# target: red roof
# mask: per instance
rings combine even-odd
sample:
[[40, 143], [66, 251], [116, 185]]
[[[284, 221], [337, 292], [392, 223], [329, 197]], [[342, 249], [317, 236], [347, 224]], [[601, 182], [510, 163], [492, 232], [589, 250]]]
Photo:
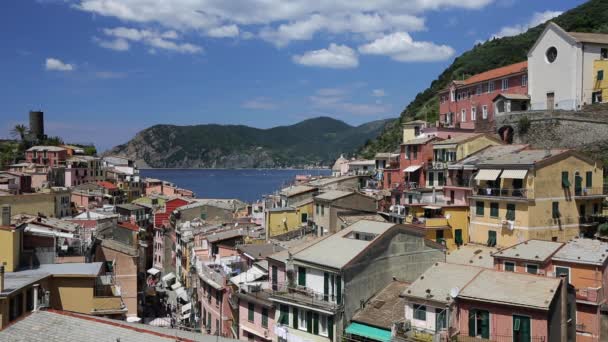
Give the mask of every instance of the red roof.
[[110, 182], [106, 181], [101, 181], [97, 183], [97, 184], [109, 190], [116, 190], [119, 188], [116, 185]]
[[139, 231], [140, 227], [132, 223], [128, 222], [119, 222], [118, 225], [119, 226], [123, 228], [124, 228], [135, 231]]
[[475, 75], [470, 77], [464, 81], [464, 85], [469, 85], [481, 82], [504, 77], [513, 74], [521, 73], [527, 69], [527, 61], [521, 62], [494, 69], [481, 73]]

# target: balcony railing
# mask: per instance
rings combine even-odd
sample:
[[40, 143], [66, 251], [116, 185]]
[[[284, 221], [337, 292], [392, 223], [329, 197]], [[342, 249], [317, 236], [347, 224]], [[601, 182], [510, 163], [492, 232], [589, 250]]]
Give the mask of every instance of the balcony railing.
[[101, 297], [93, 297], [92, 309], [91, 313], [94, 315], [103, 315], [113, 313], [123, 313], [127, 311], [125, 304], [120, 296], [105, 296]]
[[608, 193], [605, 188], [601, 187], [597, 187], [587, 188], [581, 187], [579, 188], [575, 187], [574, 190], [574, 196], [577, 197], [594, 197], [606, 195]]
[[343, 301], [343, 297], [339, 299], [337, 295], [326, 294], [317, 292], [302, 286], [294, 286], [287, 284], [277, 284], [276, 289], [272, 289], [272, 297], [280, 298], [281, 299], [296, 302], [301, 304], [314, 306], [332, 310], [336, 310], [341, 307]]
[[529, 189], [519, 188], [521, 189], [500, 188], [476, 187], [474, 191], [474, 196], [495, 197], [506, 197], [511, 198], [530, 199], [534, 199], [534, 193], [533, 189]]
[[[490, 335], [489, 339], [479, 337], [475, 337], [462, 334], [454, 336], [456, 337], [451, 340], [459, 342], [485, 342], [489, 341], [496, 342], [511, 342], [520, 340], [517, 336], [511, 335]], [[533, 336], [529, 337], [529, 342], [546, 342], [548, 341], [547, 337], [543, 336]], [[523, 337], [521, 340], [523, 341]]]
[[392, 192], [393, 191], [402, 192], [407, 190], [418, 189], [419, 187], [417, 182], [405, 182], [403, 183], [393, 183], [391, 187]]
[[589, 302], [596, 304], [600, 304], [604, 298], [603, 294], [603, 290], [601, 287], [597, 288], [586, 287], [584, 288], [576, 288], [576, 299], [579, 300]]
[[448, 222], [447, 218], [443, 217], [434, 217], [430, 218], [420, 217], [414, 217], [408, 216], [406, 219], [406, 223], [412, 223], [410, 224], [420, 225], [428, 228], [448, 226]]

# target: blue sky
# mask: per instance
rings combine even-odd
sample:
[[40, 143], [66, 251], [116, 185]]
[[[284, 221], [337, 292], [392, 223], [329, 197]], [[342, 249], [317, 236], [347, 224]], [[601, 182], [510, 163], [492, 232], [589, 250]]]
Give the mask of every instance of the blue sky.
[[471, 48], [475, 43], [492, 37], [516, 34], [583, 2], [571, 0], [530, 1], [526, 0], [294, 0], [288, 1], [270, 0], [3, 0], [0, 5], [0, 111], [0, 137], [8, 137], [11, 126], [26, 121], [29, 109], [42, 109], [45, 113], [47, 134], [59, 135], [69, 142], [93, 142], [102, 150], [127, 141], [139, 130], [160, 123], [185, 125], [205, 123], [242, 124], [263, 128], [289, 124], [321, 115], [334, 117], [355, 125], [381, 118], [397, 117], [403, 108], [461, 53]]

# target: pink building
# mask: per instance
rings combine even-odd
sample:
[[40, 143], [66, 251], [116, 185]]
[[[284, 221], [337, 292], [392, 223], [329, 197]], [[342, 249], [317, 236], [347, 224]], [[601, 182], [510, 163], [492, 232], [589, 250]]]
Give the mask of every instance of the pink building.
[[201, 308], [201, 327], [202, 331], [208, 334], [217, 335], [227, 337], [234, 337], [232, 330], [235, 319], [230, 304], [229, 299], [232, 293], [231, 289], [227, 284], [227, 280], [228, 276], [220, 265], [216, 264], [207, 264], [199, 262], [197, 266], [198, 275], [201, 281], [201, 285], [197, 290]]
[[25, 154], [27, 163], [34, 163], [53, 167], [54, 166], [65, 166], [67, 155], [67, 151], [65, 148], [54, 146], [35, 146], [28, 149]]
[[252, 292], [240, 292], [236, 294], [239, 304], [239, 339], [243, 341], [254, 341], [259, 342], [272, 341], [276, 341], [276, 337], [274, 333], [275, 319], [275, 308], [269, 298], [270, 293], [265, 291], [254, 291]]
[[[482, 131], [492, 130], [494, 121], [495, 109], [493, 102], [497, 95], [502, 94], [527, 96], [528, 92], [527, 75], [527, 60], [484, 72], [470, 77], [463, 81], [457, 80], [451, 82], [449, 86], [439, 92], [439, 112], [441, 124], [450, 127], [470, 128]], [[507, 110], [527, 110], [526, 100]]]

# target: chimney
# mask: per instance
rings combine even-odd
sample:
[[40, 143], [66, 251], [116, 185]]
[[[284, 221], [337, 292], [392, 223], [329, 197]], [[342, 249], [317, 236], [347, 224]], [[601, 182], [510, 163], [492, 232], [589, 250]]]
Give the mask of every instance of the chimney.
[[11, 214], [11, 209], [10, 205], [6, 204], [5, 204], [3, 205], [2, 206], [2, 220], [0, 223], [0, 225], [5, 226], [10, 226]]
[[4, 291], [4, 275], [5, 273], [4, 268], [5, 270], [4, 265], [0, 265], [0, 293]]

